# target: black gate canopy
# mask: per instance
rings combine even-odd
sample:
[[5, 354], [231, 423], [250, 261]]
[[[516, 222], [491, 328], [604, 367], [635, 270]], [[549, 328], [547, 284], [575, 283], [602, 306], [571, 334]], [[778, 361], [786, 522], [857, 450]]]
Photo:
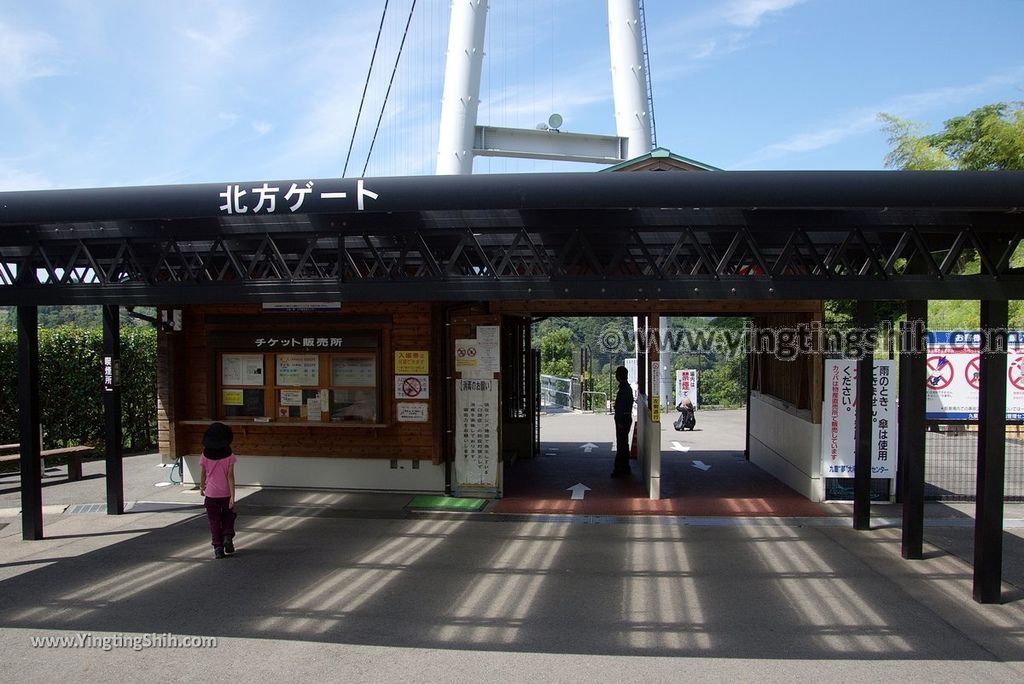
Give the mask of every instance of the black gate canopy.
[[0, 193], [0, 304], [182, 304], [201, 302], [349, 300], [622, 299], [1010, 299], [1024, 293], [1024, 172], [685, 172], [532, 174], [288, 180]]

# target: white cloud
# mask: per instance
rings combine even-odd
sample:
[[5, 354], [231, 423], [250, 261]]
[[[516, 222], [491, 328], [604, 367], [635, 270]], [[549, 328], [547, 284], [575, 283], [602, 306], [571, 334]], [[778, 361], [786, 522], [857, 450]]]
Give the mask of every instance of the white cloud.
[[978, 82], [961, 86], [945, 87], [903, 95], [881, 103], [856, 109], [840, 116], [837, 121], [814, 130], [798, 133], [760, 148], [751, 156], [733, 165], [737, 169], [749, 168], [794, 154], [816, 151], [835, 145], [854, 136], [882, 128], [877, 119], [877, 114], [884, 111], [905, 118], [918, 117], [932, 110], [958, 104], [997, 88], [1019, 83], [1024, 77], [1024, 68], [1017, 68], [986, 77]]
[[243, 41], [250, 32], [253, 26], [253, 21], [250, 16], [239, 8], [232, 7], [225, 5], [217, 5], [213, 17], [203, 15], [203, 30], [191, 27], [183, 29], [183, 35], [206, 52], [220, 56], [231, 54], [234, 47]]
[[853, 136], [878, 127], [876, 110], [866, 111], [861, 109], [840, 117], [840, 121], [816, 130], [799, 133], [763, 147], [758, 150], [750, 157], [731, 166], [735, 169], [745, 169], [757, 166], [765, 162], [785, 157], [789, 155], [809, 152], [829, 147]]
[[59, 72], [57, 60], [60, 45], [52, 36], [41, 31], [20, 31], [0, 21], [0, 89], [14, 88], [29, 80], [53, 75]]
[[722, 17], [730, 24], [746, 28], [753, 28], [759, 25], [762, 19], [769, 14], [782, 11], [806, 1], [807, 0], [736, 0], [729, 3], [722, 3], [720, 11]]
[[0, 160], [0, 192], [11, 191], [22, 191], [48, 189], [53, 187], [52, 182], [44, 175], [38, 172], [26, 171], [14, 166], [7, 166]]
[[879, 111], [885, 111], [903, 117], [914, 117], [936, 108], [959, 103], [992, 90], [1009, 86], [1019, 86], [1024, 80], [1024, 67], [1019, 67], [991, 75], [975, 83], [959, 86], [947, 87], [903, 95], [885, 104]]
[[255, 121], [251, 123], [254, 133], [260, 136], [264, 136], [268, 134], [273, 130], [273, 126], [271, 123], [264, 121]]
[[691, 71], [694, 66], [686, 62], [700, 62], [724, 56], [746, 48], [767, 16], [779, 13], [804, 3], [809, 0], [732, 0], [728, 2], [716, 2], [711, 4], [711, 9], [683, 16], [679, 19], [660, 26], [648, 26], [649, 31], [656, 34], [651, 43], [658, 46], [666, 46], [661, 57], [666, 63], [673, 64], [669, 69], [658, 69], [657, 73], [660, 77], [669, 78]]

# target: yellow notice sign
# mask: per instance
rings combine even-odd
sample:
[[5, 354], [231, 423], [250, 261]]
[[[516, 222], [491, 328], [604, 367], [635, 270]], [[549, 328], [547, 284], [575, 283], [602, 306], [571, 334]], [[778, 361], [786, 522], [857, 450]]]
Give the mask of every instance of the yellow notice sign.
[[652, 422], [660, 422], [660, 397], [654, 395], [651, 399], [651, 404]]
[[429, 373], [429, 351], [395, 351], [394, 372], [397, 375], [425, 375]]
[[226, 389], [222, 391], [222, 401], [225, 406], [241, 406], [244, 404], [243, 399], [243, 391], [240, 389]]

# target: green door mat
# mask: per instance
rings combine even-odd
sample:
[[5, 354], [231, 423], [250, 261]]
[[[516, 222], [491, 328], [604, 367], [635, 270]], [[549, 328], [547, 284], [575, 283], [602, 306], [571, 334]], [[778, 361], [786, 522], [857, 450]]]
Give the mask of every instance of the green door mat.
[[487, 499], [422, 495], [414, 497], [405, 507], [409, 509], [428, 510], [463, 511], [479, 511], [487, 504]]

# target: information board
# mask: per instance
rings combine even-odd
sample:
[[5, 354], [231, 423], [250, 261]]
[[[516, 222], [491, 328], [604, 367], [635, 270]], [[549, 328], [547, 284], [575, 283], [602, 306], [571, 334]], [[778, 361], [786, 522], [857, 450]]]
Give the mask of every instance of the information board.
[[264, 358], [262, 354], [224, 354], [221, 356], [222, 372], [221, 385], [236, 386], [262, 386], [264, 382]]
[[461, 486], [484, 487], [496, 487], [498, 471], [498, 381], [492, 379], [475, 378], [456, 380], [456, 400], [455, 471], [457, 484]]
[[[831, 360], [825, 360], [825, 392], [822, 417], [822, 475], [831, 478], [851, 478], [855, 476], [855, 408], [857, 404], [857, 362], [851, 359]], [[876, 361], [873, 368], [874, 394], [872, 417], [872, 431], [871, 478], [895, 478], [897, 467], [897, 450], [896, 372], [895, 361]]]
[[428, 422], [428, 408], [429, 404], [425, 402], [402, 402], [397, 404], [397, 418], [398, 422]]
[[369, 356], [353, 356], [351, 357], [338, 357], [331, 359], [331, 385], [336, 386], [362, 386], [369, 387], [376, 386], [376, 370], [375, 357]]
[[394, 354], [394, 373], [406, 375], [424, 375], [429, 373], [429, 351], [396, 351]]
[[[977, 420], [980, 365], [980, 332], [940, 331], [928, 332], [926, 383], [926, 411], [928, 420]], [[1012, 331], [1007, 334], [1007, 351], [1006, 420], [1024, 420], [1024, 332]]]
[[314, 354], [277, 354], [277, 386], [314, 386], [319, 385], [319, 357]]

